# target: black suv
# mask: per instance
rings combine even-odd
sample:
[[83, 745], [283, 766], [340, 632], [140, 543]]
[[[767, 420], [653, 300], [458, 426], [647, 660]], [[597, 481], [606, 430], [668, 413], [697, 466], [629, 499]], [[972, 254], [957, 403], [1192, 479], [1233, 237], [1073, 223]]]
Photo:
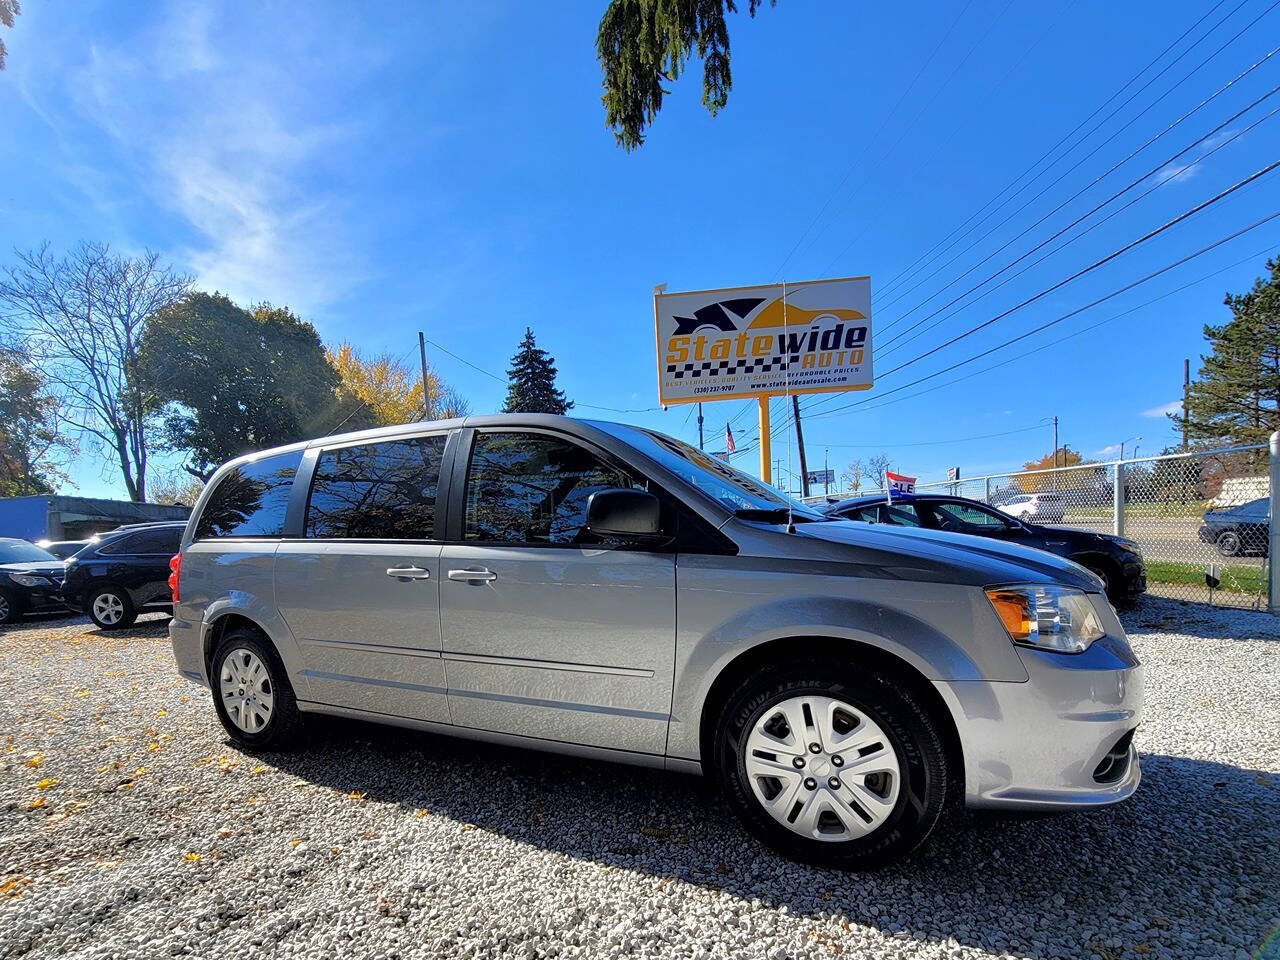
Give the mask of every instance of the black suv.
[[1145, 569], [1139, 546], [1131, 540], [1074, 528], [1027, 523], [978, 501], [957, 497], [912, 494], [896, 497], [889, 505], [883, 496], [857, 498], [837, 501], [825, 507], [825, 513], [834, 519], [846, 519], [949, 531], [998, 539], [1048, 551], [1071, 560], [1087, 568], [1103, 580], [1108, 597], [1115, 603], [1131, 600], [1146, 590]]
[[97, 625], [104, 629], [118, 629], [130, 626], [143, 610], [171, 610], [171, 591], [168, 583], [170, 559], [178, 552], [185, 521], [126, 526], [104, 534], [99, 542], [82, 550], [67, 562], [62, 595], [67, 604], [88, 614]]

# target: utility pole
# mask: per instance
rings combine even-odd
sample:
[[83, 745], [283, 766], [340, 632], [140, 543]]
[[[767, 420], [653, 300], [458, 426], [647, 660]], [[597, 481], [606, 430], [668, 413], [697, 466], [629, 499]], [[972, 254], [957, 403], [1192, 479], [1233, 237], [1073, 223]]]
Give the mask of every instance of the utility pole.
[[805, 449], [801, 425], [798, 395], [792, 393], [791, 397], [794, 422], [798, 447], [801, 479], [802, 495], [807, 498], [810, 494]]
[[779, 486], [777, 488], [781, 490], [783, 488], [780, 486], [781, 480], [781, 458], [775, 458], [774, 465], [774, 473], [779, 482]]
[[420, 352], [422, 383], [423, 387], [424, 420], [431, 420], [431, 415], [430, 402], [428, 384], [427, 364], [424, 333], [420, 330], [418, 333]]
[[824, 448], [824, 495], [829, 495], [830, 478], [829, 457], [829, 448]]
[[[1059, 477], [1057, 472], [1059, 455], [1058, 454], [1058, 418], [1055, 414], [1053, 418], [1053, 457], [1054, 469], [1053, 478], [1053, 487], [1055, 491], [1058, 489], [1058, 481]], [[1065, 455], [1062, 462], [1065, 467]]]
[[1189, 358], [1184, 358], [1184, 386], [1182, 408], [1182, 446], [1184, 453], [1187, 449], [1188, 445], [1188, 405], [1190, 380], [1189, 371]]
[[697, 411], [698, 415], [697, 419], [699, 439], [699, 448], [700, 450], [704, 448], [704, 443], [703, 428], [704, 424], [703, 411], [703, 406], [702, 402], [699, 402]]

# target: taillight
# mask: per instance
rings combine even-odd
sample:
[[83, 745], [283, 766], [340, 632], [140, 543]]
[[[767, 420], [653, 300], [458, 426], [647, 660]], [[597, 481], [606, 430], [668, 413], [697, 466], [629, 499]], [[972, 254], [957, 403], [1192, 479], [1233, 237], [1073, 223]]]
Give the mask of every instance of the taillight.
[[180, 553], [171, 558], [169, 562], [169, 566], [171, 573], [168, 579], [168, 583], [172, 594], [172, 600], [175, 604], [179, 602], [179, 592], [180, 572], [182, 556]]

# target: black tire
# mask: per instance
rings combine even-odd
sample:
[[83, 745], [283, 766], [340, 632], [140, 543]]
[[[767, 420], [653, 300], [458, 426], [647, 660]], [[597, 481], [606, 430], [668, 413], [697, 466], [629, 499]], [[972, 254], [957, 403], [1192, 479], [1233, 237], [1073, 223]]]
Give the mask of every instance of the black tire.
[[6, 625], [16, 623], [22, 620], [24, 613], [24, 608], [21, 598], [10, 590], [0, 590], [0, 625]]
[[1121, 574], [1118, 566], [1106, 560], [1089, 558], [1080, 562], [1103, 581], [1103, 589], [1110, 602], [1114, 605], [1122, 603], [1126, 597], [1121, 580]]
[[[129, 627], [136, 621], [137, 611], [127, 590], [110, 583], [93, 586], [86, 596], [85, 611], [93, 622], [102, 630], [117, 630]], [[115, 619], [105, 610], [114, 608], [117, 603], [120, 612]], [[115, 605], [110, 599], [114, 597]]]
[[[210, 676], [215, 712], [229, 735], [240, 745], [250, 751], [281, 750], [296, 742], [301, 732], [303, 720], [284, 666], [272, 644], [257, 631], [246, 628], [233, 628], [223, 637], [212, 657]], [[272, 697], [272, 706], [269, 718], [261, 729], [251, 732], [240, 727], [232, 718], [222, 696], [224, 667], [228, 658], [240, 651], [247, 651], [264, 664], [269, 676], [269, 691]]]
[[[887, 676], [841, 661], [809, 660], [765, 670], [747, 680], [729, 699], [717, 723], [713, 743], [713, 769], [731, 806], [750, 832], [788, 858], [805, 863], [860, 870], [878, 868], [902, 858], [925, 841], [947, 806], [950, 773], [942, 734], [927, 708], [911, 689]], [[787, 699], [808, 694], [842, 700], [871, 719], [883, 730], [897, 756], [902, 775], [896, 804], [881, 825], [868, 834], [850, 840], [828, 841], [805, 837], [784, 826], [766, 811], [752, 789], [746, 771], [743, 746], [750, 731], [768, 710]]]
[[1239, 534], [1234, 530], [1226, 530], [1217, 535], [1216, 544], [1218, 551], [1222, 556], [1231, 557], [1239, 555], [1242, 549], [1242, 542]]

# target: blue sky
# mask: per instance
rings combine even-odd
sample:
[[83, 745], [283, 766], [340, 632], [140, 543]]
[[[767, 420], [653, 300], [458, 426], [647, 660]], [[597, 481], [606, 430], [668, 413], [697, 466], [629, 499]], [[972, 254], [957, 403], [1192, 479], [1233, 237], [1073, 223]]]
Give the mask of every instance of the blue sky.
[[[696, 441], [690, 407], [657, 410], [651, 288], [661, 282], [676, 290], [867, 274], [872, 276], [877, 382], [871, 394], [804, 399], [810, 468], [888, 452], [899, 470], [935, 480], [956, 464], [968, 475], [1010, 468], [1051, 449], [1050, 416], [1071, 448], [1099, 458], [1137, 434], [1145, 454], [1175, 441], [1162, 411], [1180, 396], [1183, 357], [1198, 367], [1202, 324], [1224, 320], [1223, 293], [1246, 288], [1280, 246], [1277, 219], [1139, 287], [919, 388], [889, 391], [1055, 319], [1280, 209], [1280, 171], [1256, 182], [1121, 257], [963, 340], [890, 375], [889, 369], [1018, 304], [1280, 157], [1280, 96], [1262, 104], [1167, 168], [1160, 163], [1280, 83], [1279, 54], [999, 254], [1000, 248], [1267, 53], [1280, 35], [1280, 12], [1262, 0], [1223, 3], [977, 0], [902, 6], [791, 0], [730, 21], [734, 85], [727, 110], [712, 120], [700, 105], [700, 66], [676, 83], [643, 148], [628, 156], [604, 129], [594, 37], [603, 3], [247, 4], [191, 3], [23, 5], [0, 84], [0, 258], [43, 241], [105, 240], [124, 250], [157, 249], [207, 289], [289, 305], [315, 323], [326, 340], [416, 358], [416, 330], [476, 366], [500, 374], [527, 324], [554, 355], [578, 413], [636, 421]], [[1080, 133], [1086, 131], [1203, 35], [1203, 39], [1079, 146], [930, 265], [905, 280], [900, 275], [1008, 185], [1210, 9], [1209, 17]], [[1078, 230], [1142, 193], [1150, 194], [1024, 272], [1056, 242], [920, 327], [920, 336], [889, 350], [889, 341], [1125, 185], [1157, 171]], [[501, 405], [504, 386], [432, 346], [433, 366], [485, 413]], [[719, 446], [728, 420], [742, 448], [756, 435], [752, 405], [727, 402], [706, 406], [708, 446]], [[74, 482], [88, 495], [120, 495], [118, 476], [88, 456], [75, 463]], [[1128, 310], [1129, 314], [1055, 345], [1052, 341]], [[984, 368], [1030, 350], [1031, 355], [983, 373]]]

